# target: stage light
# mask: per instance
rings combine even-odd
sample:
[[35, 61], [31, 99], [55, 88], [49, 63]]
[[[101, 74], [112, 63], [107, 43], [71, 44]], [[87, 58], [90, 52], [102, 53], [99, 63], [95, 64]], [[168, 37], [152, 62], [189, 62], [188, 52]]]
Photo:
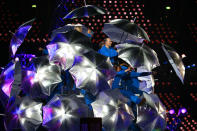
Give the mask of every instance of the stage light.
[[175, 114], [175, 110], [173, 109], [172, 108], [169, 112], [169, 114], [172, 114], [170, 115]]
[[182, 59], [186, 57], [186, 56], [187, 55], [183, 54], [181, 55]]
[[170, 10], [172, 8], [169, 6], [164, 7], [167, 9], [165, 10]]
[[37, 6], [36, 5], [32, 5], [32, 8], [36, 8]]
[[15, 61], [19, 61], [19, 58], [17, 57], [16, 56]]
[[187, 112], [186, 108], [181, 108], [180, 111], [183, 115], [184, 114]]

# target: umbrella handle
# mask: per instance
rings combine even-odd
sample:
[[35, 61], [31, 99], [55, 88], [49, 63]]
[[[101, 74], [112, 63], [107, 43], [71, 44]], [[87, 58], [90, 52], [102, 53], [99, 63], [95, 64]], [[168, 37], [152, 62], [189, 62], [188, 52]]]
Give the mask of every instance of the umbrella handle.
[[13, 36], [15, 34], [13, 32], [9, 30], [9, 34], [10, 32]]
[[133, 22], [135, 23], [136, 18], [135, 16]]
[[86, 5], [87, 7], [86, 3], [86, 0], [84, 0], [85, 7]]

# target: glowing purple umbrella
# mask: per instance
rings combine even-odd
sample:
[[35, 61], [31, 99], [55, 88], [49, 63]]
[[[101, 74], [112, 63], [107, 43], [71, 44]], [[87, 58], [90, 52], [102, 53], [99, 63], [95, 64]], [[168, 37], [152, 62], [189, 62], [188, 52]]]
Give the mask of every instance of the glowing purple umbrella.
[[61, 66], [63, 70], [68, 70], [66, 69], [72, 68], [70, 67], [74, 64], [75, 58], [77, 55], [82, 54], [89, 51], [89, 50], [81, 45], [75, 44], [71, 44], [60, 42], [55, 43], [57, 44], [51, 44], [47, 45], [47, 47], [49, 54], [49, 59], [50, 61], [55, 63]]
[[10, 62], [4, 70], [2, 71], [0, 79], [1, 79], [0, 85], [1, 91], [2, 94], [0, 95], [2, 100], [4, 104], [7, 104], [7, 100], [11, 97], [13, 96], [17, 96], [21, 90], [22, 76], [22, 71], [20, 61], [16, 61], [18, 62]]
[[75, 56], [78, 54], [83, 54], [89, 51], [89, 50], [93, 50], [91, 48], [92, 45], [91, 42], [89, 38], [83, 34], [75, 30], [71, 30], [73, 31], [63, 32], [57, 33], [52, 40], [48, 46], [47, 44], [47, 48], [49, 53], [49, 60], [58, 64], [62, 67], [63, 70], [67, 70], [68, 69], [72, 66], [75, 59]]
[[88, 107], [85, 103], [75, 96], [73, 94], [72, 96], [56, 95], [43, 107], [43, 126], [46, 127], [51, 130], [65, 131], [67, 130], [71, 131], [75, 131], [80, 130], [80, 118], [87, 117], [92, 117], [92, 114]]
[[5, 117], [5, 129], [7, 130], [20, 129], [22, 128], [23, 130], [34, 131], [41, 125], [42, 121], [42, 112], [41, 107], [42, 109], [42, 103], [36, 102], [27, 97], [22, 98], [18, 98], [16, 99], [13, 97], [10, 99], [5, 111], [6, 112]]
[[4, 70], [2, 71], [1, 76], [1, 84], [0, 82], [1, 89], [7, 97], [10, 97], [12, 86], [13, 81], [14, 83], [14, 75], [15, 63], [11, 62], [10, 62]]
[[54, 90], [58, 83], [59, 83], [62, 81], [60, 75], [61, 75], [61, 71], [59, 67], [60, 66], [55, 65], [54, 63], [50, 63], [48, 59], [48, 57], [36, 57], [38, 58], [33, 58], [32, 61], [33, 61], [32, 64], [34, 64], [34, 69], [36, 70], [27, 70], [26, 72], [26, 76], [23, 80], [22, 86], [24, 90], [25, 90], [31, 94], [31, 96], [41, 95], [42, 94], [48, 96], [50, 96], [51, 92]]
[[13, 37], [12, 37], [10, 45], [11, 55], [14, 56], [17, 51], [17, 50], [24, 40], [27, 34], [31, 28], [33, 23], [35, 19], [33, 19], [21, 25], [13, 35]]

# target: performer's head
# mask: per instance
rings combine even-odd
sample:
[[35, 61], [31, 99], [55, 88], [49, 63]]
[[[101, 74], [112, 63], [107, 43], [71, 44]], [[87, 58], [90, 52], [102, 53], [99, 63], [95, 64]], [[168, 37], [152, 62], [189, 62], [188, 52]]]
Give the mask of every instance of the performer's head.
[[107, 48], [111, 47], [112, 43], [111, 39], [109, 38], [107, 38], [104, 40], [104, 44]]
[[123, 60], [118, 58], [117, 60], [116, 58], [116, 64], [114, 66], [115, 70], [117, 71], [129, 69], [130, 71], [135, 70], [135, 69], [126, 62]]
[[106, 38], [101, 42], [99, 44], [100, 49], [101, 48], [105, 45], [107, 48], [111, 47], [112, 43], [111, 39], [110, 38]]

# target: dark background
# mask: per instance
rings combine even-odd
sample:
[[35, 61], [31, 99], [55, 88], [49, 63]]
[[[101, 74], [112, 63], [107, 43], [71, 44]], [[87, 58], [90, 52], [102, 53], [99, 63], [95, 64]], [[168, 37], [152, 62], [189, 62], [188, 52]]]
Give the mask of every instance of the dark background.
[[[196, 0], [139, 0], [118, 0], [120, 1], [112, 0], [87, 0], [87, 3], [103, 7], [109, 11], [110, 13], [106, 15], [74, 20], [61, 20], [65, 15], [73, 9], [84, 5], [83, 0], [1, 0], [0, 5], [0, 47], [1, 59], [0, 66], [3, 67], [10, 61], [9, 54], [9, 45], [12, 35], [9, 31], [15, 32], [16, 29], [23, 23], [33, 18], [36, 18], [32, 28], [28, 34], [18, 53], [36, 54], [38, 57], [43, 52], [39, 51], [40, 47], [44, 48], [50, 40], [50, 32], [54, 29], [71, 22], [79, 23], [83, 24], [92, 29], [95, 33], [92, 40], [95, 48], [98, 48], [98, 43], [106, 37], [101, 31], [104, 23], [116, 18], [126, 18], [130, 20], [136, 18], [136, 23], [143, 27], [147, 32], [151, 40], [147, 45], [153, 48], [157, 53], [160, 60], [161, 67], [157, 69], [156, 68], [157, 74], [154, 78], [158, 79], [156, 82], [155, 90], [165, 105], [168, 110], [175, 109], [177, 113], [179, 108], [184, 107], [188, 109], [188, 113], [182, 118], [181, 116], [182, 123], [178, 126], [187, 130], [197, 128], [195, 124], [196, 122], [196, 111], [197, 107], [196, 103], [197, 99], [197, 69], [195, 65], [197, 64], [197, 25], [196, 21], [197, 15]], [[182, 58], [186, 68], [185, 83], [182, 85], [180, 81], [173, 72], [171, 73], [172, 68], [169, 64], [165, 64], [167, 60], [162, 53], [160, 43], [163, 42], [174, 48], [180, 55], [185, 54], [187, 58]], [[173, 121], [169, 116], [168, 125], [173, 125]], [[172, 10], [166, 10], [166, 6], [170, 6]], [[33, 3], [38, 7], [32, 8]], [[189, 121], [190, 125], [187, 124]]]

